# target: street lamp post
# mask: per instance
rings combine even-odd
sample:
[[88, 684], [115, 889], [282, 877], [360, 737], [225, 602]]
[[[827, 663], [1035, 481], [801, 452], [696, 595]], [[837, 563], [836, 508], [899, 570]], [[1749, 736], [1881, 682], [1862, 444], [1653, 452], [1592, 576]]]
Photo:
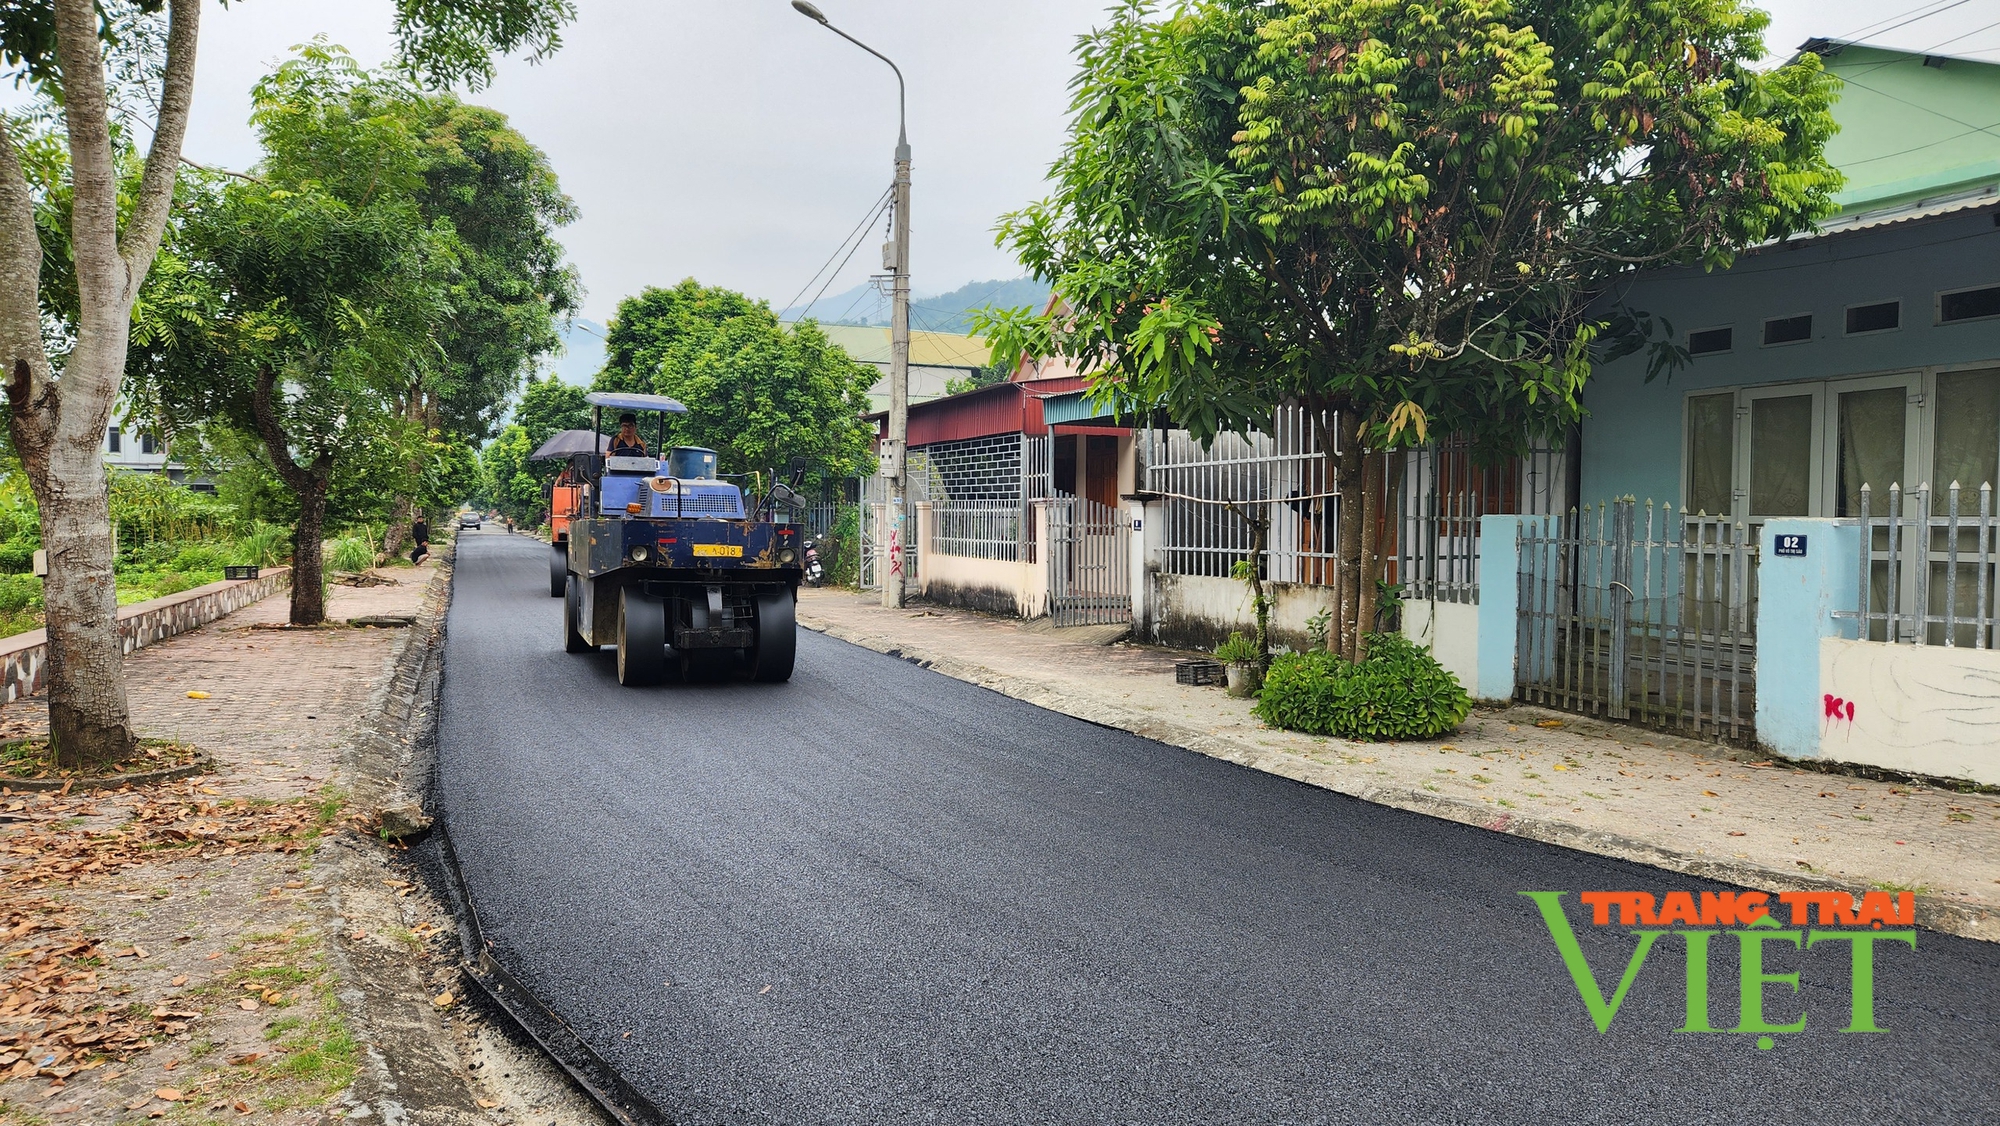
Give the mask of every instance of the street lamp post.
[[884, 445], [882, 463], [888, 483], [890, 520], [878, 570], [882, 578], [882, 606], [900, 609], [905, 603], [909, 569], [905, 563], [915, 531], [907, 474], [910, 260], [911, 152], [906, 130], [906, 89], [901, 71], [889, 58], [834, 26], [816, 6], [806, 0], [791, 0], [795, 9], [889, 65], [897, 77], [899, 90], [899, 138], [895, 153], [895, 176], [893, 198], [894, 234], [884, 263], [892, 272], [892, 298], [889, 433]]

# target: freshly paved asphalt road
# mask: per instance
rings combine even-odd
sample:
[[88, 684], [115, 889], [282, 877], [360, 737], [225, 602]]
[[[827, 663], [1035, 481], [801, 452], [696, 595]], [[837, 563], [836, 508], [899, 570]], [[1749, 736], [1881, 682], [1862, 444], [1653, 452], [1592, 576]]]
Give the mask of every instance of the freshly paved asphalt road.
[[[1804, 992], [1767, 988], [1775, 1023], [1808, 1012], [1809, 1029], [1760, 1052], [1747, 1034], [1683, 1035], [1683, 945], [1661, 940], [1608, 1034], [1597, 1034], [1525, 890], [1669, 890], [1706, 885], [1647, 869], [1377, 807], [1061, 716], [808, 632], [792, 683], [619, 688], [610, 655], [564, 655], [541, 545], [519, 536], [464, 535], [448, 627], [440, 750], [440, 796], [469, 887], [500, 959], [678, 1121], [782, 1123], [1421, 1123], [1858, 1121], [2000, 1123], [2000, 948], [1921, 932], [1917, 951], [1883, 947], [1875, 986], [1882, 1034], [1848, 1034], [1847, 946], [1771, 947], [1766, 972], [1804, 970]], [[1712, 1009], [1718, 1027], [1737, 1018], [1733, 940], [1717, 938]], [[1613, 985], [1633, 941], [1622, 933], [1584, 936], [1600, 981]]]

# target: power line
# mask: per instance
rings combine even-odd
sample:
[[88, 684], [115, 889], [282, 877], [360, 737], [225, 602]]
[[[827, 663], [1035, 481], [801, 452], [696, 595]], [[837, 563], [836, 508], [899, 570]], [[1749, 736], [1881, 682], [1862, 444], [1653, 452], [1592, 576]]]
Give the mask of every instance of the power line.
[[827, 275], [826, 280], [812, 301], [806, 306], [802, 316], [809, 314], [811, 310], [825, 294], [827, 290], [845, 268], [855, 252], [857, 252], [863, 240], [856, 240], [846, 256], [835, 270]]
[[[841, 242], [830, 255], [828, 260], [813, 274], [791, 301], [781, 308], [781, 312], [796, 307], [798, 301], [822, 275], [843, 250], [847, 250], [847, 259], [851, 259], [852, 255], [859, 245], [855, 240], [868, 226], [893, 196], [894, 188], [893, 183], [873, 203], [861, 221]], [[854, 249], [847, 246], [851, 242], [855, 242]], [[833, 275], [838, 276], [838, 267]], [[846, 265], [843, 259], [841, 269]], [[823, 296], [825, 287], [820, 291]]]
[[1994, 127], [1982, 126], [1947, 114], [1928, 106], [1898, 96], [1849, 78], [1843, 78], [1847, 83], [1867, 90], [1894, 101], [1904, 104], [1966, 127], [1971, 131], [1984, 133], [2000, 137], [2000, 131], [1996, 131]]
[[[1934, 3], [1891, 15], [1838, 36], [1830, 37], [1835, 41], [1848, 41], [1859, 35], [1868, 34], [1881, 35], [1963, 5], [1970, 0], [1934, 0]], [[1932, 10], [1925, 11], [1926, 6]]]

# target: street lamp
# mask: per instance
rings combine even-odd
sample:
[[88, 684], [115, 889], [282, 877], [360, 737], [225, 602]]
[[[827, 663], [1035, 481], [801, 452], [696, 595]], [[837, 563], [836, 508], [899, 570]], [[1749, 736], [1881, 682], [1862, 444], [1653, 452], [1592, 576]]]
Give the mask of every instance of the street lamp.
[[893, 242], [885, 250], [885, 264], [892, 272], [892, 300], [889, 435], [883, 447], [882, 465], [889, 489], [889, 507], [893, 514], [885, 541], [884, 565], [878, 568], [882, 575], [882, 604], [892, 609], [904, 606], [908, 573], [905, 559], [914, 528], [906, 471], [909, 394], [909, 222], [911, 191], [911, 152], [906, 130], [906, 87], [900, 69], [884, 55], [831, 24], [822, 11], [806, 0], [792, 0], [793, 8], [887, 64], [897, 77], [899, 96], [899, 138], [895, 153], [895, 177], [893, 199], [894, 225]]

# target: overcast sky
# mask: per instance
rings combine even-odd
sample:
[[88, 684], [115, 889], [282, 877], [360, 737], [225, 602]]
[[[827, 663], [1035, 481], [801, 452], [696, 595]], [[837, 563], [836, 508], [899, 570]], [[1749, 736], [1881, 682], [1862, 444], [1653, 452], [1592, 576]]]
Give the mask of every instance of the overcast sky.
[[[625, 294], [691, 276], [785, 305], [825, 261], [892, 179], [896, 85], [888, 67], [791, 10], [788, 0], [579, 0], [580, 14], [557, 57], [535, 66], [510, 59], [496, 84], [473, 99], [497, 108], [549, 156], [582, 217], [561, 235], [588, 288], [584, 314], [601, 322]], [[897, 61], [910, 83], [910, 136], [914, 151], [913, 276], [920, 294], [1022, 273], [992, 242], [994, 219], [1043, 193], [1042, 177], [1062, 141], [1073, 41], [1101, 18], [1109, 0], [819, 0], [833, 22]], [[257, 159], [246, 123], [248, 87], [291, 46], [322, 32], [374, 65], [392, 49], [390, 0], [238, 0], [205, 10], [195, 108], [185, 151], [197, 161], [242, 169]], [[1782, 57], [1808, 37], [1852, 34], [1906, 48], [1936, 50], [2000, 60], [2000, 0], [1773, 0], [1769, 46]], [[836, 293], [879, 271], [879, 237], [870, 237], [831, 287]]]

